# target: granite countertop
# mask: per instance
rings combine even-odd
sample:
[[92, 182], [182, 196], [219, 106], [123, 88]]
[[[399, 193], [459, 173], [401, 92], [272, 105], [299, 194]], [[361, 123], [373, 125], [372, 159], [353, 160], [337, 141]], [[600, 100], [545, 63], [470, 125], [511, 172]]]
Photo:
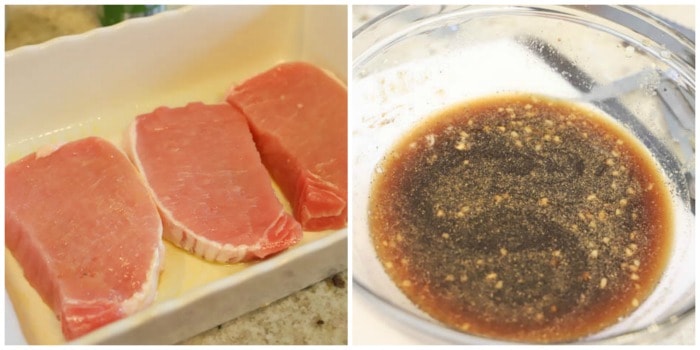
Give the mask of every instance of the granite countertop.
[[347, 344], [347, 290], [346, 286], [347, 270], [334, 276], [306, 288], [267, 306], [251, 312], [184, 341], [180, 344], [193, 345], [236, 344], [264, 344], [268, 345], [297, 344]]
[[[207, 344], [347, 344], [347, 271], [344, 271], [261, 308], [239, 317], [181, 342], [188, 345]], [[25, 45], [40, 43], [58, 36], [82, 33], [101, 26], [98, 16], [100, 6], [5, 6], [6, 18], [5, 49], [8, 50]]]

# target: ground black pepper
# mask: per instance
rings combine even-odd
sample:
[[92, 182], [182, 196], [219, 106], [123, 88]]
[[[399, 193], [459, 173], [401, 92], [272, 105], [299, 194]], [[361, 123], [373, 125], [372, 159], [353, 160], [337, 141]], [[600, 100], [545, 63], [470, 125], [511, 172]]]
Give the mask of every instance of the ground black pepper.
[[514, 95], [487, 98], [457, 106], [429, 119], [409, 133], [386, 156], [375, 175], [370, 202], [370, 225], [373, 242], [387, 273], [409, 298], [430, 315], [456, 329], [489, 337], [530, 342], [557, 342], [573, 340], [605, 328], [633, 310], [644, 300], [658, 281], [667, 260], [671, 234], [670, 195], [661, 175], [645, 150], [631, 136], [601, 116], [570, 103], [531, 95]]

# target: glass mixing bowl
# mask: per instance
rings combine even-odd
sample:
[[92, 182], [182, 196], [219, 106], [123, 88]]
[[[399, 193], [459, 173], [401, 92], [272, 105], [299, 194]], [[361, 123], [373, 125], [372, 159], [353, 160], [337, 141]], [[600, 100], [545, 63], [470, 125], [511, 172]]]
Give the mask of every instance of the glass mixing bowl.
[[542, 94], [592, 105], [618, 121], [648, 149], [665, 175], [673, 196], [675, 226], [671, 257], [658, 285], [649, 297], [632, 313], [600, 332], [581, 339], [579, 343], [650, 343], [667, 336], [682, 323], [694, 318], [694, 212], [695, 184], [694, 101], [695, 95], [694, 42], [660, 19], [636, 7], [586, 6], [409, 6], [395, 8], [360, 27], [353, 35], [352, 115], [353, 229], [353, 285], [380, 310], [395, 317], [401, 323], [436, 341], [456, 343], [503, 343], [450, 329], [434, 320], [411, 303], [388, 277], [377, 258], [370, 236], [368, 221], [368, 200], [373, 176], [383, 170], [377, 165], [397, 139], [422, 119], [451, 105], [482, 96], [518, 91]]

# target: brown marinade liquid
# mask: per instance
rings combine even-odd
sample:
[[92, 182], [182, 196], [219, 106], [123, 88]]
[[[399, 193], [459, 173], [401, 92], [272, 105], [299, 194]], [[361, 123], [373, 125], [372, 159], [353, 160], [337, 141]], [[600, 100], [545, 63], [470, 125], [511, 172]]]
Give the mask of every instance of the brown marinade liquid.
[[591, 111], [563, 101], [537, 96], [519, 94], [486, 98], [458, 106], [434, 116], [407, 134], [385, 157], [373, 182], [370, 203], [370, 229], [375, 249], [388, 274], [411, 301], [434, 318], [458, 330], [485, 337], [528, 342], [559, 342], [575, 340], [608, 327], [635, 309], [650, 294], [660, 278], [668, 258], [672, 226], [670, 192], [647, 150], [618, 126]]

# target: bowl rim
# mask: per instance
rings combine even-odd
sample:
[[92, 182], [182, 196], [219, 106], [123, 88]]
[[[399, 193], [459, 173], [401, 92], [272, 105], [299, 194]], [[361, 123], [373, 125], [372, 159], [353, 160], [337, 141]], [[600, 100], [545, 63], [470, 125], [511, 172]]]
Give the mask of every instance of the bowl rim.
[[[631, 5], [397, 5], [370, 19], [352, 32], [353, 46], [353, 69], [357, 63], [364, 60], [354, 46], [355, 40], [372, 29], [381, 22], [402, 12], [433, 6], [439, 7], [439, 11], [421, 19], [458, 12], [462, 15], [467, 12], [487, 14], [493, 16], [501, 12], [505, 14], [509, 11], [518, 13], [522, 15], [538, 10], [553, 13], [566, 13], [568, 18], [576, 18], [579, 24], [587, 24], [599, 30], [608, 28], [576, 15], [581, 14], [604, 21], [608, 24], [626, 28], [629, 33], [621, 33], [613, 29], [605, 31], [635, 43], [637, 48], [641, 48], [647, 53], [666, 63], [680, 73], [684, 81], [695, 89], [695, 45], [694, 38], [689, 37], [679, 29], [682, 27], [639, 6]], [[659, 44], [673, 54], [670, 58], [664, 57], [659, 53], [648, 48], [630, 35], [638, 35]], [[373, 51], [370, 49], [362, 49], [358, 51]]]
[[[402, 322], [415, 329], [454, 343], [462, 343], [466, 340], [478, 341], [481, 345], [506, 345], [537, 344], [510, 341], [484, 337], [458, 331], [448, 327], [436, 321], [432, 321], [417, 316], [396, 305], [392, 302], [374, 293], [365, 285], [353, 276], [353, 288], [357, 288], [361, 295], [366, 296], [379, 309], [388, 313], [393, 319]], [[610, 344], [629, 344], [633, 342], [635, 337], [641, 334], [650, 334], [659, 333], [680, 322], [694, 318], [695, 312], [695, 304], [659, 322], [655, 323], [648, 326], [623, 332], [604, 338], [588, 340], [585, 337], [570, 343], [562, 342], [553, 344], [579, 344], [583, 345]]]

